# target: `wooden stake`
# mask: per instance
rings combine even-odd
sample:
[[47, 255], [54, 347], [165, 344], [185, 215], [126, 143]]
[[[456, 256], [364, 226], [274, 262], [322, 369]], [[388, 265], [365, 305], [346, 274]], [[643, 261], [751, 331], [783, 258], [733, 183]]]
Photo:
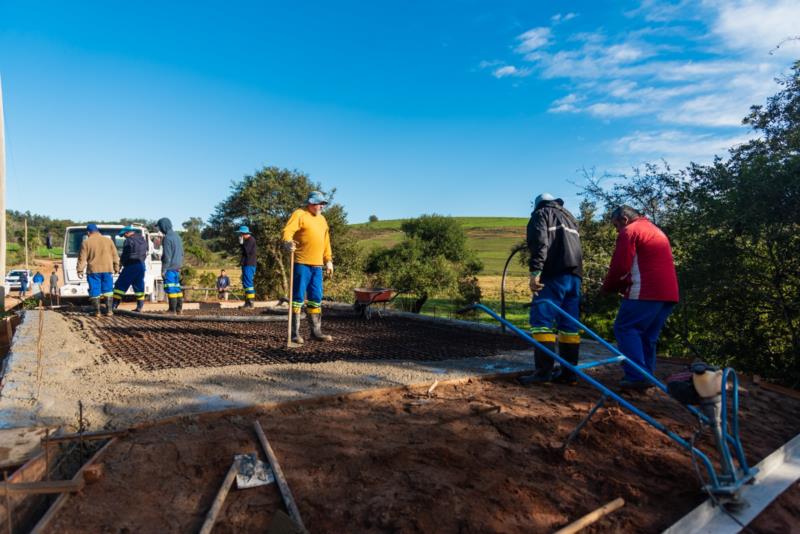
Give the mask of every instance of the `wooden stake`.
[[[13, 534], [12, 519], [12, 510], [10, 498], [10, 491], [5, 493], [6, 498], [5, 500], [6, 504], [7, 516], [7, 520], [8, 534]], [[8, 473], [4, 469], [4, 484], [8, 486]]]
[[211, 507], [207, 513], [206, 518], [199, 534], [210, 534], [223, 505], [227, 495], [235, 479], [238, 469], [238, 462], [234, 461], [229, 469], [223, 482], [213, 502]]
[[285, 477], [272, 448], [269, 443], [258, 420], [254, 422], [255, 430], [269, 462], [279, 489], [290, 516], [302, 532], [308, 532], [303, 523], [300, 514]]
[[7, 478], [4, 483], [0, 484], [0, 494], [5, 494], [7, 498], [10, 494], [42, 494], [65, 493], [73, 493], [81, 490], [86, 485], [82, 475], [71, 480], [63, 480], [40, 482], [8, 483]]
[[620, 497], [586, 515], [574, 522], [555, 532], [555, 534], [573, 534], [592, 524], [606, 515], [624, 506], [625, 502], [623, 498]]

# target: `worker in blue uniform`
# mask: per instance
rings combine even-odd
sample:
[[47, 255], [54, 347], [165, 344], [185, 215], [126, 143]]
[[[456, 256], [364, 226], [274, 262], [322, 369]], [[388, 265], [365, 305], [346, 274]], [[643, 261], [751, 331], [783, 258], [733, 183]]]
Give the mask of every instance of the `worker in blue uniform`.
[[169, 312], [181, 315], [183, 303], [183, 295], [180, 277], [180, 271], [182, 267], [184, 251], [181, 238], [173, 229], [172, 224], [169, 218], [161, 218], [157, 223], [158, 228], [164, 235], [162, 243], [163, 250], [162, 259], [162, 276], [164, 283], [164, 290], [168, 299], [169, 308]]
[[132, 286], [137, 302], [135, 311], [142, 312], [145, 298], [145, 286], [144, 279], [146, 271], [145, 261], [148, 253], [148, 244], [141, 231], [131, 226], [126, 226], [117, 235], [126, 237], [120, 259], [122, 270], [114, 286], [114, 310], [118, 307], [128, 289]]

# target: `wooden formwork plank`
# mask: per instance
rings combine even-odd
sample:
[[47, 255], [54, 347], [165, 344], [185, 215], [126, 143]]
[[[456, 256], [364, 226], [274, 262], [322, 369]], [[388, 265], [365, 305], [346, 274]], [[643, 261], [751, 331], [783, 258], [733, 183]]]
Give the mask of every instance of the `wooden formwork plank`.
[[[70, 493], [62, 493], [51, 506], [45, 514], [31, 531], [31, 534], [41, 534], [45, 532], [50, 522], [56, 516], [58, 512], [66, 503], [70, 497]], [[86, 468], [93, 464], [117, 441], [117, 437], [113, 437], [88, 460], [78, 471], [72, 480], [83, 479], [83, 473]]]
[[[747, 506], [731, 513], [741, 524], [746, 525], [756, 518], [768, 505], [800, 478], [800, 433], [791, 440], [765, 458], [756, 466], [759, 470], [753, 484], [744, 486], [741, 491], [741, 498], [747, 502]], [[724, 511], [717, 506], [709, 499], [664, 531], [664, 534], [682, 534], [688, 532], [700, 534], [734, 534], [741, 531], [742, 527]]]

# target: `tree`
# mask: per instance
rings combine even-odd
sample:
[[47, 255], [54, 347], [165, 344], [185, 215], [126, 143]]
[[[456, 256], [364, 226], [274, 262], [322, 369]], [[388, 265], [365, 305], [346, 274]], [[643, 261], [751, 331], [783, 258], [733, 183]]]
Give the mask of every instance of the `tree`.
[[369, 223], [373, 223], [378, 222], [379, 218], [374, 214], [369, 216], [368, 221]]
[[[288, 256], [282, 247], [281, 232], [294, 209], [304, 206], [309, 193], [315, 190], [322, 191], [331, 202], [336, 190], [326, 191], [320, 183], [311, 181], [306, 174], [296, 170], [281, 169], [277, 167], [264, 167], [252, 175], [247, 175], [240, 181], [232, 184], [230, 195], [216, 207], [202, 236], [210, 241], [215, 249], [238, 255], [239, 247], [235, 231], [242, 224], [248, 225], [258, 243], [256, 287], [257, 294], [288, 295]], [[332, 203], [326, 207], [324, 214], [329, 225], [334, 259], [337, 271], [336, 280], [341, 281], [359, 270], [360, 262], [356, 245], [349, 233], [345, 211], [341, 205]]]
[[476, 274], [480, 272], [482, 265], [474, 253], [468, 248], [464, 231], [455, 219], [433, 214], [405, 221], [401, 226], [405, 236], [403, 241], [394, 247], [378, 249], [372, 252], [366, 262], [366, 272], [374, 276], [378, 283], [402, 290], [416, 296], [412, 311], [419, 313], [427, 300], [434, 294], [457, 295], [464, 301], [479, 301], [481, 296]]
[[[589, 180], [583, 192], [592, 203], [603, 203], [607, 212], [596, 222], [607, 225], [608, 209], [623, 202], [643, 211], [663, 228], [672, 241], [681, 292], [681, 302], [666, 325], [662, 338], [671, 352], [687, 354], [778, 380], [793, 386], [800, 384], [800, 304], [797, 297], [800, 291], [800, 69], [797, 61], [790, 75], [780, 81], [784, 88], [768, 100], [766, 106], [753, 106], [744, 121], [759, 135], [753, 140], [731, 149], [727, 159], [718, 158], [710, 165], [691, 164], [686, 170], [674, 172], [666, 165], [649, 165], [607, 189], [597, 180]], [[586, 260], [599, 258], [600, 250], [584, 248]]]

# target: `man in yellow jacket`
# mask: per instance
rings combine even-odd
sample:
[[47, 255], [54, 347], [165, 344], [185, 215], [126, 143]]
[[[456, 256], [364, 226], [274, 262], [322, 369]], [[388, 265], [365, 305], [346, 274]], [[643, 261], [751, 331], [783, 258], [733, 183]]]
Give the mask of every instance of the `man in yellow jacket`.
[[117, 249], [113, 239], [102, 235], [95, 224], [91, 223], [87, 227], [88, 236], [82, 243], [78, 257], [77, 268], [78, 277], [82, 278], [84, 269], [86, 269], [89, 288], [89, 296], [94, 308], [95, 315], [100, 317], [101, 303], [101, 298], [105, 297], [107, 305], [107, 315], [113, 315], [113, 274], [117, 274], [120, 269], [120, 261]]
[[332, 337], [321, 332], [321, 306], [323, 295], [323, 266], [328, 275], [333, 273], [332, 256], [328, 223], [322, 213], [324, 206], [328, 203], [322, 192], [314, 191], [308, 196], [306, 208], [295, 209], [283, 230], [282, 237], [286, 251], [295, 251], [292, 303], [293, 311], [291, 330], [292, 341], [299, 344], [305, 342], [299, 333], [299, 313], [305, 301], [312, 339], [322, 341], [331, 341]]

